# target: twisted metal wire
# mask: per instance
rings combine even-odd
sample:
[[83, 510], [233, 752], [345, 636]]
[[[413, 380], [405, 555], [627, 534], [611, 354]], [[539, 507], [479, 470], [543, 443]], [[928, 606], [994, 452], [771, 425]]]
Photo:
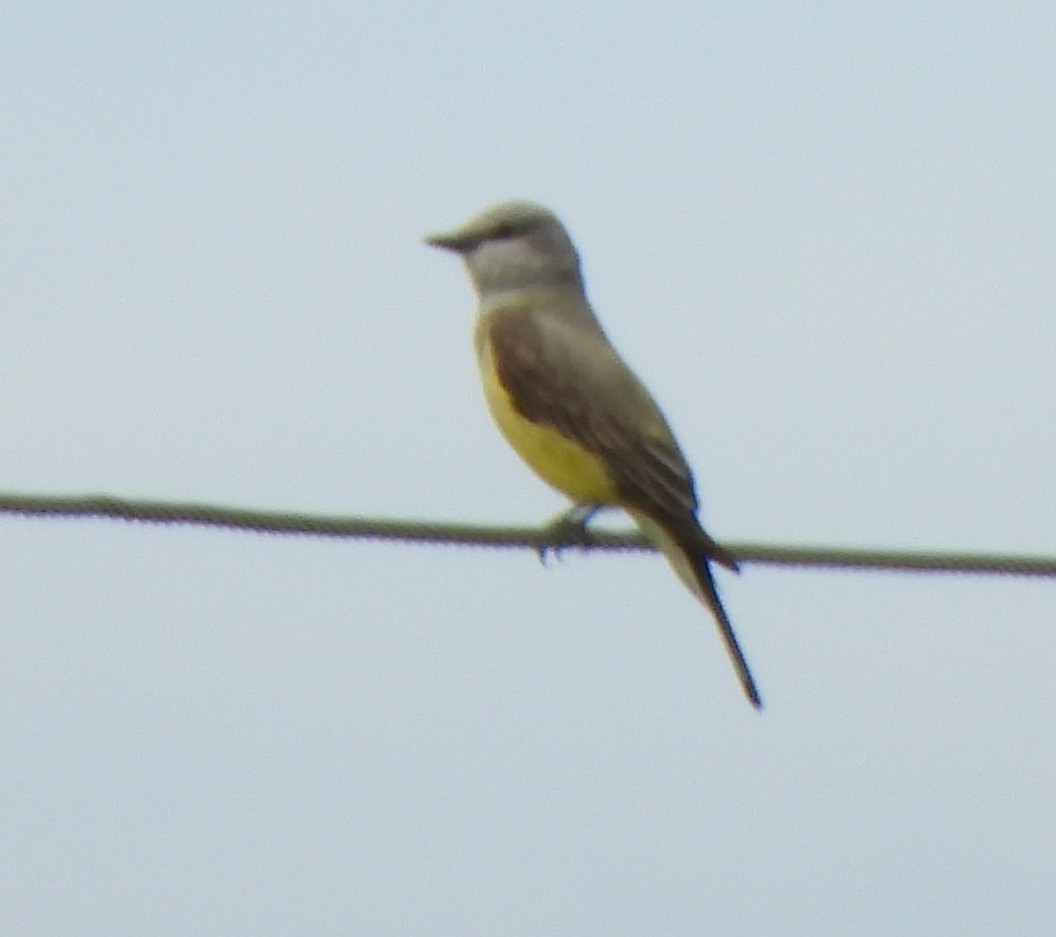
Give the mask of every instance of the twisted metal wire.
[[[588, 550], [652, 551], [656, 548], [636, 532], [622, 532], [592, 528], [573, 536], [568, 529], [557, 526], [532, 527], [358, 517], [341, 517], [240, 508], [206, 504], [117, 498], [105, 495], [59, 496], [0, 493], [0, 513], [36, 517], [101, 518], [147, 523], [196, 525], [278, 535], [294, 534], [338, 538], [387, 540], [436, 544], [482, 546], [497, 548], [528, 548], [539, 554], [573, 547]], [[802, 567], [1056, 577], [1056, 557], [1029, 555], [769, 544], [731, 541], [724, 544], [742, 564]]]

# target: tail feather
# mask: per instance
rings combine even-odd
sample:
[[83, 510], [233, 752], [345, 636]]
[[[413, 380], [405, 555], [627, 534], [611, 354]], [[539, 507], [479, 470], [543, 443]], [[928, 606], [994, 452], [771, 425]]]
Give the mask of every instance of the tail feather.
[[721, 602], [710, 566], [710, 561], [714, 561], [734, 570], [738, 569], [735, 558], [716, 544], [700, 529], [692, 545], [688, 545], [679, 537], [655, 520], [639, 511], [630, 511], [631, 515], [644, 534], [657, 545], [684, 585], [712, 612], [732, 663], [745, 694], [755, 708], [762, 708], [761, 697], [730, 620]]

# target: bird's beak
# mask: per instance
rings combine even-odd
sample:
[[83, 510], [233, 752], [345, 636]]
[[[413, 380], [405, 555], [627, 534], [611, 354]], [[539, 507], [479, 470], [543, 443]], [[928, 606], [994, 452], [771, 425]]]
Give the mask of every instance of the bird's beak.
[[474, 245], [475, 239], [462, 231], [455, 231], [448, 233], [444, 233], [426, 236], [423, 241], [428, 245], [459, 253], [465, 253]]

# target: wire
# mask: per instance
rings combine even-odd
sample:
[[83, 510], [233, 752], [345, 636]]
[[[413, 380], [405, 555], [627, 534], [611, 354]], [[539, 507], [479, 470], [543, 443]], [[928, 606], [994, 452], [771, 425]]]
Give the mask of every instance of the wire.
[[[574, 547], [585, 550], [655, 551], [655, 547], [638, 533], [591, 528], [574, 535], [565, 526], [519, 527], [318, 515], [239, 508], [193, 503], [122, 499], [104, 495], [54, 496], [0, 493], [0, 513], [38, 517], [84, 517], [116, 519], [135, 522], [205, 526], [279, 535], [295, 534], [336, 538], [389, 540], [422, 543], [532, 549], [544, 559], [547, 553]], [[740, 563], [781, 566], [1056, 577], [1056, 558], [1026, 555], [780, 545], [728, 541], [724, 545]]]

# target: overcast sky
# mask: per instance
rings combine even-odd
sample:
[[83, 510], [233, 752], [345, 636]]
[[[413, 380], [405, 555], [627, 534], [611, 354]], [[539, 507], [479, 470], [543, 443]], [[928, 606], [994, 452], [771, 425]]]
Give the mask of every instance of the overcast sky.
[[[1055, 553], [1056, 7], [1042, 3], [737, 4], [385, 3], [77, 4], [8, 0], [0, 23], [0, 490], [68, 494], [92, 492], [329, 513], [534, 524], [563, 506], [507, 449], [484, 410], [470, 347], [473, 295], [460, 263], [420, 242], [502, 197], [532, 197], [562, 216], [581, 249], [590, 295], [611, 336], [662, 403], [695, 470], [708, 530], [725, 540]], [[657, 556], [570, 555], [544, 569], [530, 553], [267, 537], [225, 532], [2, 517], [0, 530], [0, 931], [13, 935], [853, 935], [982, 933], [1049, 936], [1054, 928], [1056, 582], [747, 568], [719, 583], [768, 705], [761, 715], [745, 703], [708, 617]]]

